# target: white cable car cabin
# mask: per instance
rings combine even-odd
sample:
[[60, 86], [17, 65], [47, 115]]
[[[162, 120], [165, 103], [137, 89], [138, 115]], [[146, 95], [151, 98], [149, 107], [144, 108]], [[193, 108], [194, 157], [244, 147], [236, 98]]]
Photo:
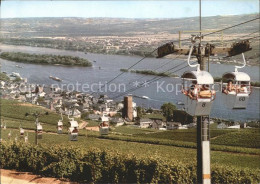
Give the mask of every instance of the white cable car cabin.
[[212, 105], [215, 98], [215, 92], [212, 88], [214, 81], [213, 77], [207, 72], [205, 71], [187, 71], [182, 75], [183, 83], [183, 92], [186, 96], [185, 105], [185, 109], [187, 113], [193, 116], [197, 116], [208, 115], [210, 114]]
[[235, 66], [235, 71], [233, 72], [228, 72], [222, 75], [222, 87], [223, 85], [222, 91], [225, 95], [225, 102], [230, 109], [245, 109], [247, 106], [249, 100], [249, 96], [251, 93], [250, 76], [247, 74], [243, 72], [238, 72], [237, 68], [243, 68], [246, 64], [243, 52], [242, 54], [244, 61], [244, 65], [240, 67], [241, 66]]
[[68, 118], [70, 119], [69, 124], [70, 124], [69, 131], [69, 140], [72, 141], [77, 141], [78, 133], [79, 132], [78, 129], [79, 126], [77, 121], [74, 120], [74, 118]]
[[38, 124], [37, 127], [37, 131], [36, 129], [37, 133], [37, 137], [38, 139], [42, 139], [42, 128], [43, 130], [42, 125]]
[[202, 71], [200, 70], [200, 66], [199, 64], [191, 65], [190, 62], [190, 58], [193, 48], [193, 43], [192, 45], [189, 52], [188, 61], [188, 65], [191, 67], [197, 67], [197, 71], [188, 71], [183, 74], [181, 78], [182, 78], [183, 82], [183, 87], [182, 91], [186, 96], [185, 105], [184, 103], [186, 112], [192, 116], [198, 116], [209, 115], [211, 111], [212, 105], [215, 98], [216, 93], [212, 88], [214, 84], [214, 80], [210, 73], [206, 71]]
[[24, 138], [26, 144], [28, 141], [28, 131], [27, 134]]
[[57, 124], [57, 133], [60, 134], [62, 133], [63, 127], [63, 123], [60, 119]]
[[102, 116], [101, 119], [102, 123], [99, 125], [99, 129], [100, 135], [108, 135], [109, 131], [109, 122], [108, 117]]
[[24, 135], [24, 129], [22, 128], [20, 128], [20, 137], [23, 137]]

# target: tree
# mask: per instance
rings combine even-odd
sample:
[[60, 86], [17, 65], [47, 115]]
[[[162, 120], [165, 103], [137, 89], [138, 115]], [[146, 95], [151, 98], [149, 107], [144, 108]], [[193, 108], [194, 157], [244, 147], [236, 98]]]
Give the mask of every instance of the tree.
[[173, 115], [174, 111], [176, 108], [176, 106], [171, 103], [166, 103], [162, 105], [161, 108], [163, 115], [166, 119], [167, 121], [171, 121], [173, 119]]
[[147, 111], [147, 113], [153, 113], [153, 109], [151, 108], [150, 107]]
[[140, 120], [142, 117], [144, 113], [144, 109], [143, 111], [142, 107], [139, 106], [136, 108], [137, 112], [137, 120]]

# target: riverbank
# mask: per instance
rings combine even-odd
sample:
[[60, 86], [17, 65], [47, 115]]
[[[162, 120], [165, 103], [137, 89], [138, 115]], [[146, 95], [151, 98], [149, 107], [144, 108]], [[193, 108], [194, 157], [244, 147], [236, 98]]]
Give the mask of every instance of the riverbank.
[[43, 54], [33, 54], [18, 52], [3, 52], [0, 54], [0, 58], [11, 61], [19, 62], [24, 63], [41, 64], [60, 65], [76, 66], [80, 66], [89, 67], [93, 64], [86, 59], [85, 59], [78, 57], [69, 56], [65, 55], [61, 55]]

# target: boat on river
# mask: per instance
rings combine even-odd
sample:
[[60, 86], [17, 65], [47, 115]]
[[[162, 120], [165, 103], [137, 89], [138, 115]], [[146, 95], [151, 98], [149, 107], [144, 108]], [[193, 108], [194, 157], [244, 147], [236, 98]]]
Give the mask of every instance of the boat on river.
[[50, 79], [61, 82], [62, 80], [61, 79], [57, 77], [49, 76]]
[[15, 72], [12, 72], [11, 75], [11, 77], [16, 77], [21, 78], [20, 74]]
[[18, 68], [22, 68], [22, 66], [18, 65], [15, 66]]
[[176, 103], [179, 105], [184, 105], [184, 103], [180, 101]]

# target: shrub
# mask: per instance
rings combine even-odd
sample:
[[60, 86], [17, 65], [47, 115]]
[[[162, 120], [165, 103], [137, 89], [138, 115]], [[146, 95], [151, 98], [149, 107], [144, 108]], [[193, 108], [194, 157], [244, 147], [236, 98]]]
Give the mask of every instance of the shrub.
[[[107, 183], [196, 183], [196, 165], [186, 165], [177, 161], [172, 160], [170, 163], [163, 159], [156, 156], [147, 156], [147, 159], [139, 158], [134, 155], [125, 155], [113, 152], [107, 150], [91, 149], [89, 151], [85, 152], [79, 148], [58, 146], [52, 147], [35, 146], [28, 144], [2, 142], [0, 146], [1, 151], [0, 160], [2, 168], [9, 169], [14, 169], [22, 171], [28, 171], [45, 176], [57, 177], [62, 178], [67, 178], [73, 181], [84, 182]], [[231, 167], [221, 167], [213, 164], [212, 169], [212, 183], [256, 183], [260, 181], [260, 177], [258, 174], [260, 170], [238, 169]]]

